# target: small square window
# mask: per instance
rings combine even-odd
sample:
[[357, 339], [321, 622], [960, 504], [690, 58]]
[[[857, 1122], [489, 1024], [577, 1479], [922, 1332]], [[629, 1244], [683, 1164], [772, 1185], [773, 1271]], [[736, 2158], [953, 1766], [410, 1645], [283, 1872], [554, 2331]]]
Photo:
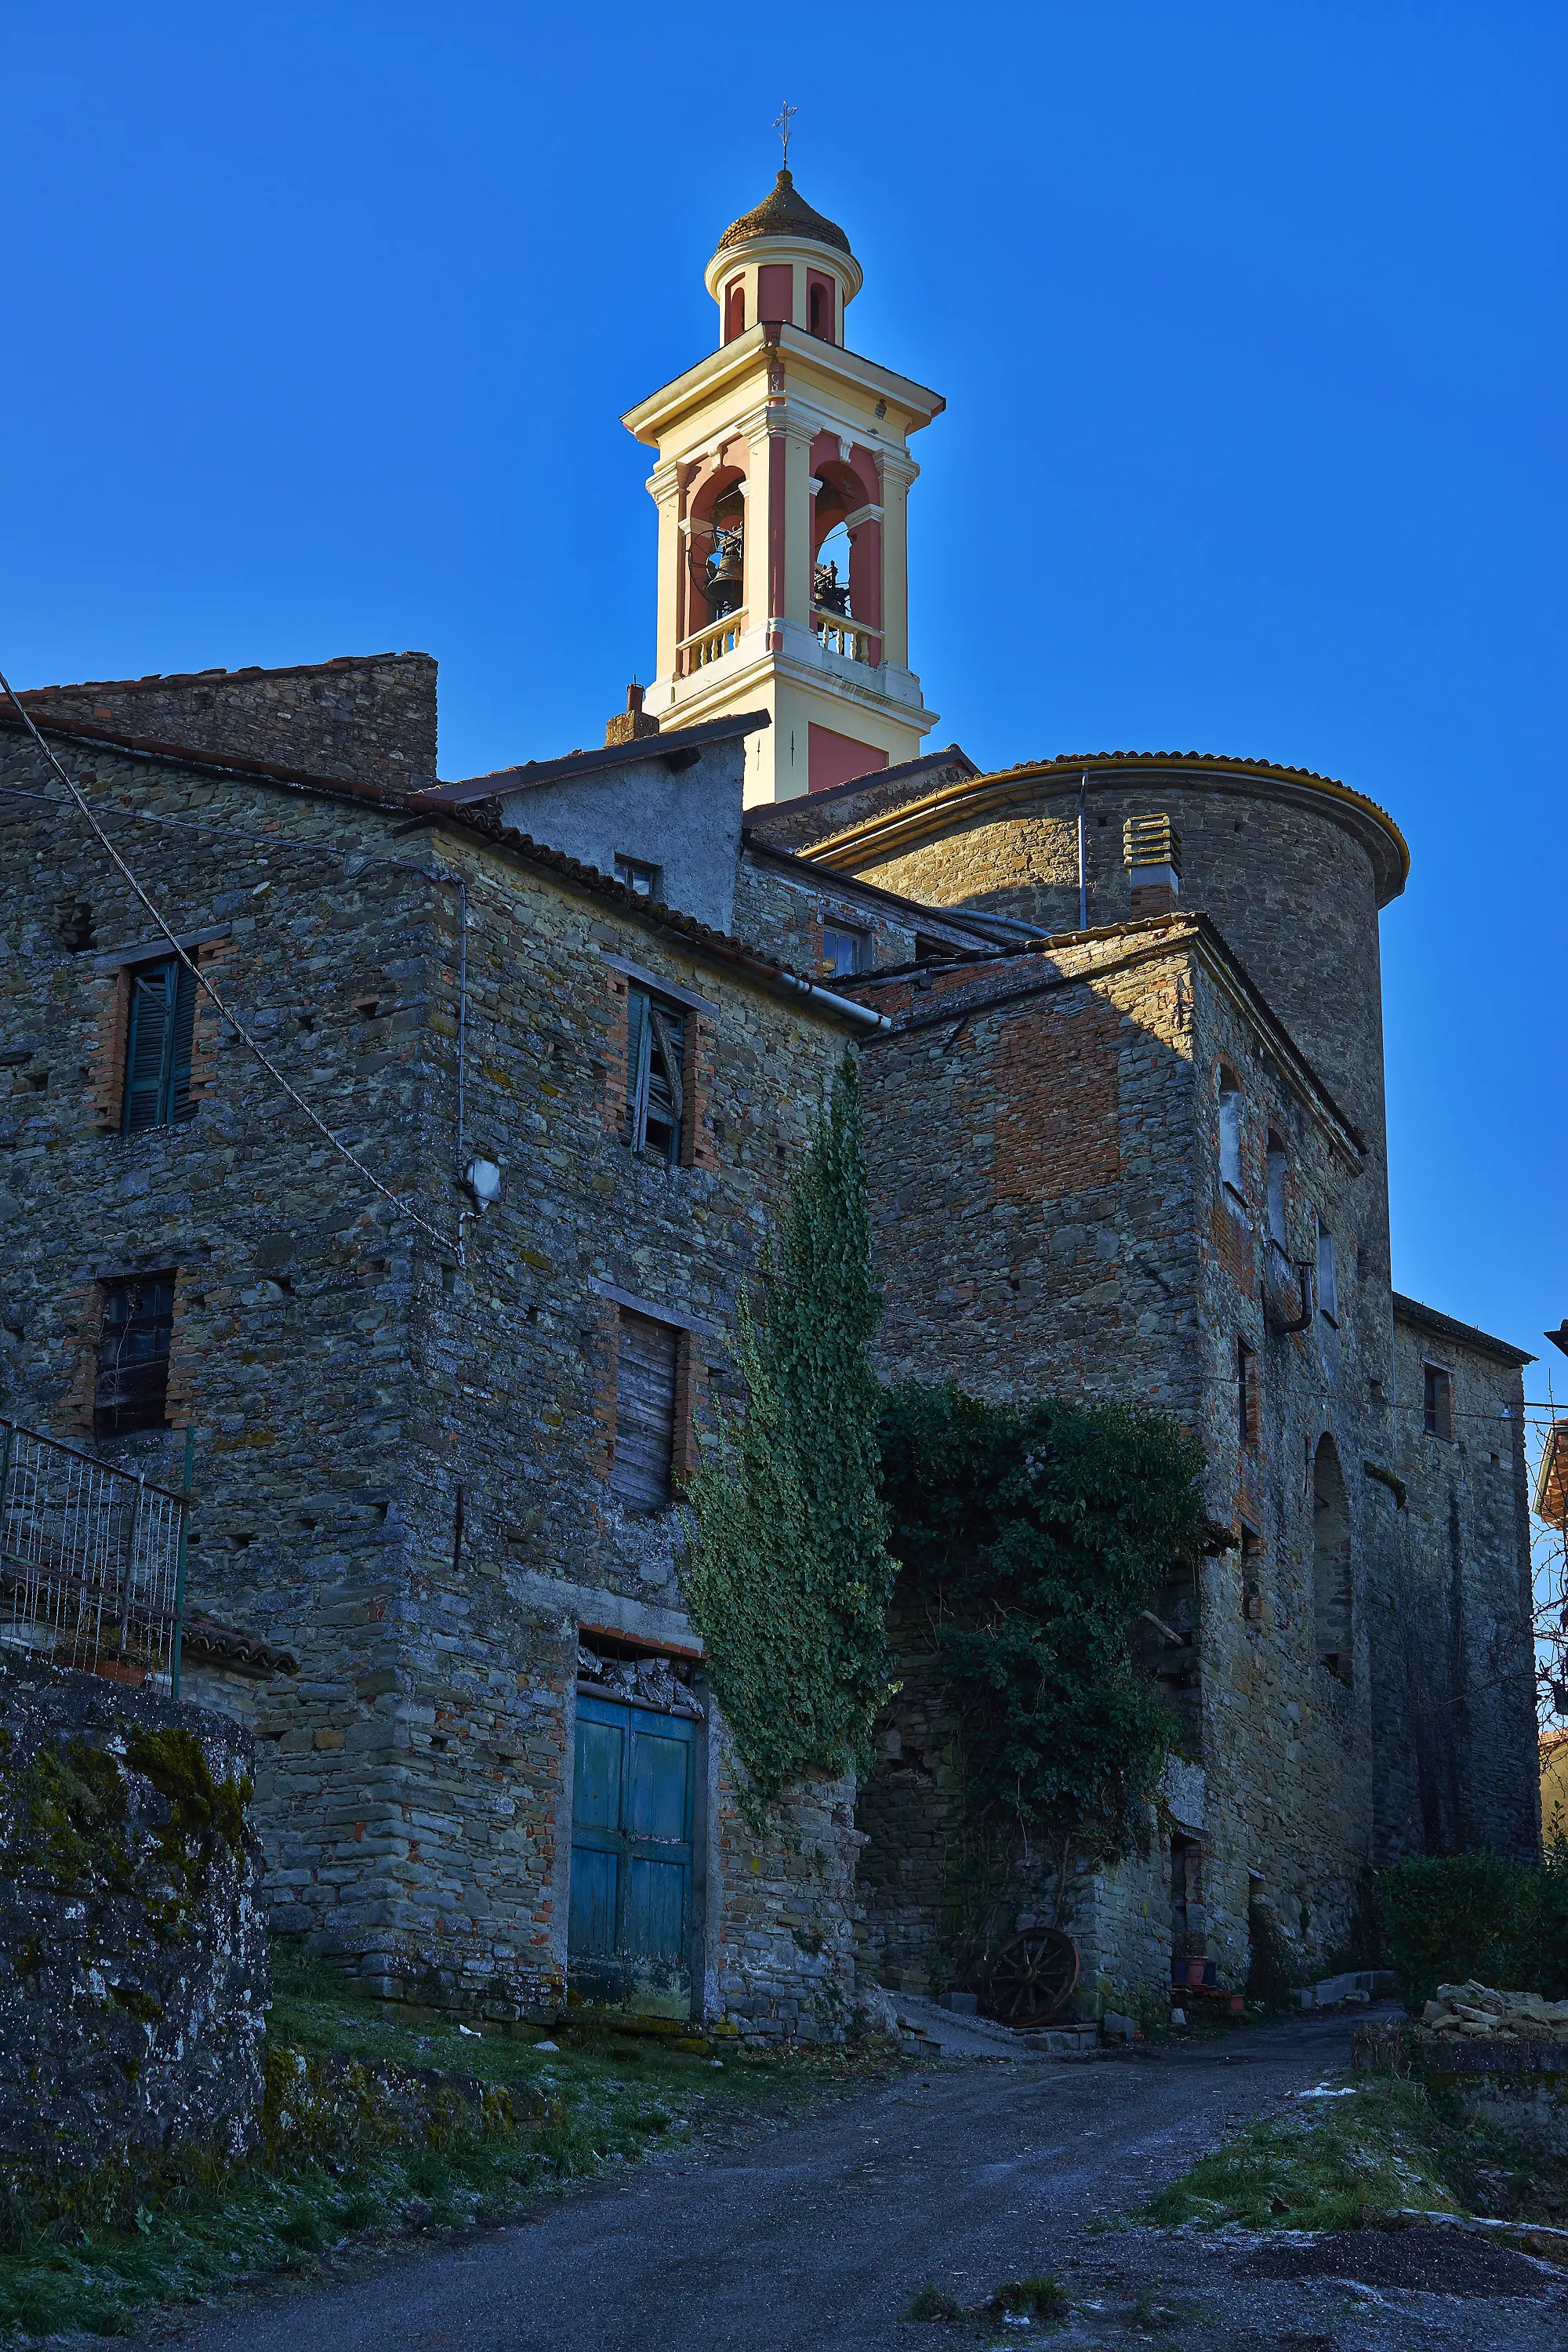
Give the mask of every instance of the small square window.
[[1426, 1433], [1445, 1440], [1452, 1440], [1452, 1416], [1451, 1377], [1446, 1370], [1427, 1364], [1424, 1369], [1424, 1428]]
[[172, 1272], [116, 1280], [104, 1286], [95, 1394], [94, 1433], [98, 1439], [167, 1426], [167, 1390], [174, 1285]]
[[617, 854], [615, 858], [615, 874], [616, 880], [638, 897], [651, 900], [660, 900], [662, 869], [658, 865]]
[[869, 940], [866, 932], [842, 925], [825, 925], [823, 934], [823, 957], [829, 972], [836, 976], [847, 976], [867, 968], [869, 963]]

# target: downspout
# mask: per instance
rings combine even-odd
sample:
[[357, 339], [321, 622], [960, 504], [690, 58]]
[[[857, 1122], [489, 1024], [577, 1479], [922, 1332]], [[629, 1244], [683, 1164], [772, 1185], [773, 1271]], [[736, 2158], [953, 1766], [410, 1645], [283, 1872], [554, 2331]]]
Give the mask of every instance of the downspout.
[[890, 1031], [894, 1025], [890, 1018], [877, 1013], [853, 1000], [837, 994], [790, 971], [781, 970], [775, 976], [792, 988], [816, 1000], [837, 1013], [847, 1015], [864, 1026], [884, 1032]]
[[456, 877], [457, 883], [459, 896], [459, 929], [458, 1016], [457, 1047], [457, 1169], [460, 1177], [464, 1167], [465, 1125], [465, 1059], [467, 999], [466, 976], [467, 892], [466, 878]]
[[1087, 911], [1086, 833], [1086, 810], [1087, 773], [1080, 777], [1077, 820], [1078, 881], [1079, 887], [1079, 929], [1080, 932], [1088, 930]]

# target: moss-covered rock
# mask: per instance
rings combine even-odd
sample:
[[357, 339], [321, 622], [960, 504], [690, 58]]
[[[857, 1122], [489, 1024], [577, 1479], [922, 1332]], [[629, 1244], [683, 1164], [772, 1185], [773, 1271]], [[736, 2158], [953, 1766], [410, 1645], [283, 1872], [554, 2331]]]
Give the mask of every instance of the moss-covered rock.
[[251, 2149], [259, 2137], [268, 1956], [257, 1895], [258, 1857], [245, 1813], [250, 1792], [249, 1736], [230, 1720], [90, 1676], [0, 1660], [0, 2168], [8, 2202], [63, 2195], [68, 2186], [174, 2152], [221, 2167]]

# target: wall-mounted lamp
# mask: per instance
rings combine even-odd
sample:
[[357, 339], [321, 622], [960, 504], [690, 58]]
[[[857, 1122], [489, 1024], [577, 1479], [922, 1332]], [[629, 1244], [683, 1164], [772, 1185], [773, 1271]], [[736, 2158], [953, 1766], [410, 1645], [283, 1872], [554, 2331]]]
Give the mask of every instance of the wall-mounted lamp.
[[501, 1186], [501, 1170], [497, 1163], [482, 1158], [474, 1158], [466, 1171], [466, 1180], [474, 1195], [478, 1208], [481, 1213], [500, 1197]]

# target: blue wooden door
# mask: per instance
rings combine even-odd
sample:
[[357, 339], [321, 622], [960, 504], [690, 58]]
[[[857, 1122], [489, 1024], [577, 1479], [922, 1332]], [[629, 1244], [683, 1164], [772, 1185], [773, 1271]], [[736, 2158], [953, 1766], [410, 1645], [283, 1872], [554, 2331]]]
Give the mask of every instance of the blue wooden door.
[[662, 2007], [689, 2008], [696, 1726], [690, 1719], [581, 1695], [577, 1703], [568, 1951], [574, 1980], [597, 1997], [624, 2000], [642, 1994]]

